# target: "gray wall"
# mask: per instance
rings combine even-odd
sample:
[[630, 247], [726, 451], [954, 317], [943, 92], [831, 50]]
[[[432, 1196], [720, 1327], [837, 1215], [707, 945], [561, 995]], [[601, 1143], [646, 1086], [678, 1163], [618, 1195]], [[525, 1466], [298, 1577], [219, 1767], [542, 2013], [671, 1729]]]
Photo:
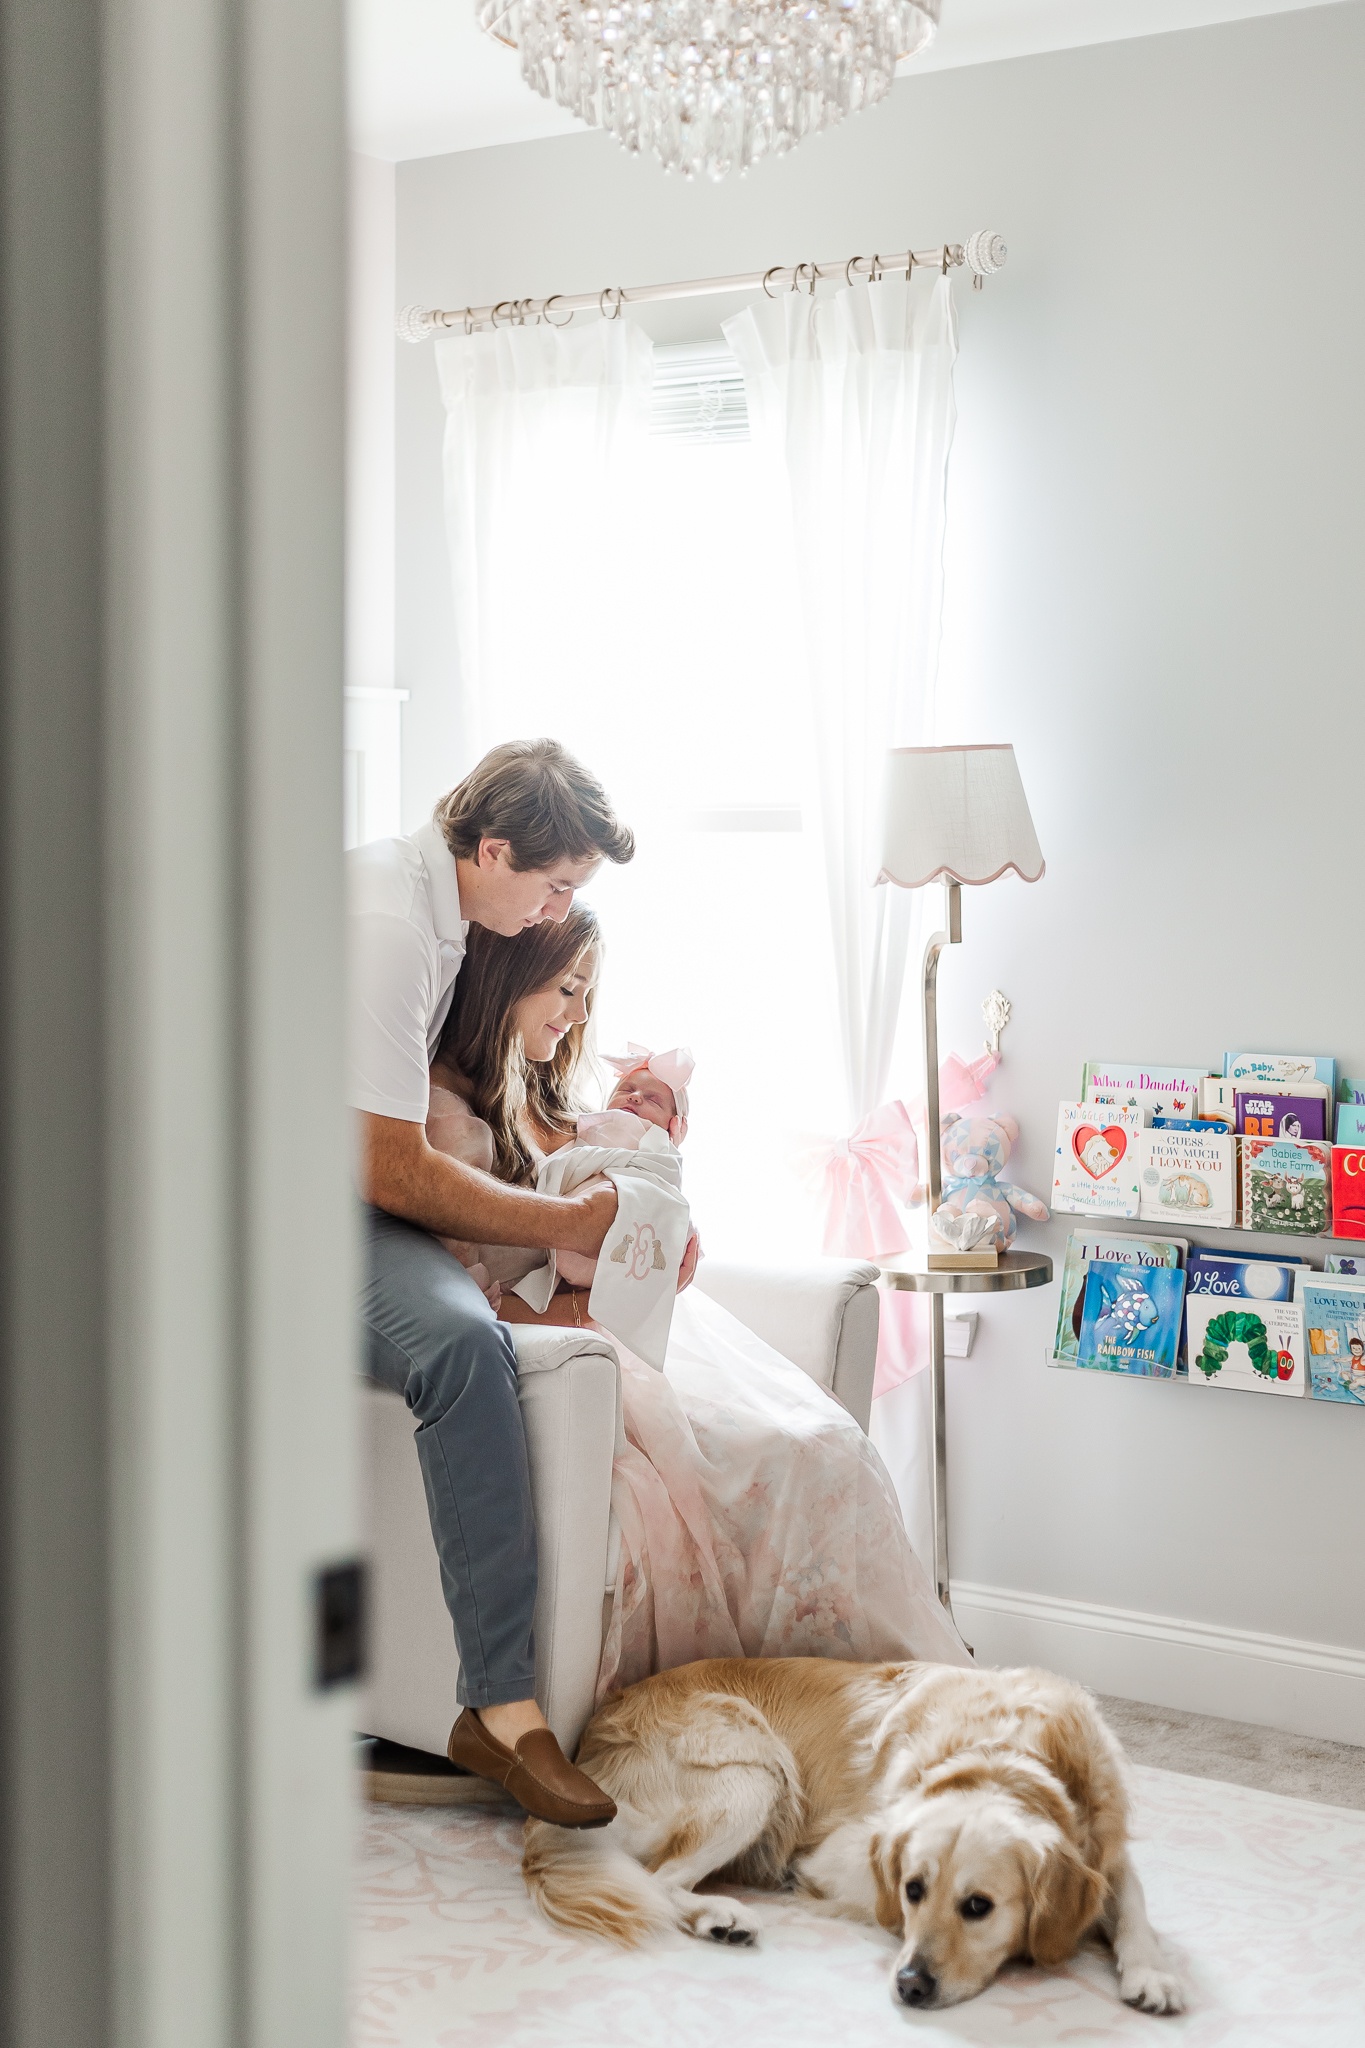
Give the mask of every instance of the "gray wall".
[[[1045, 880], [969, 893], [964, 940], [940, 975], [946, 1045], [977, 1046], [980, 997], [999, 983], [1016, 1003], [994, 1098], [1023, 1121], [1017, 1178], [1046, 1194], [1057, 1098], [1076, 1093], [1085, 1056], [1219, 1063], [1227, 1047], [1331, 1050], [1352, 1074], [1365, 1069], [1348, 767], [1358, 708], [1362, 278], [1356, 255], [1364, 164], [1365, 6], [1342, 6], [903, 81], [883, 106], [740, 184], [687, 189], [591, 134], [399, 166], [399, 300], [444, 305], [763, 267], [1000, 228], [1011, 247], [1009, 270], [979, 295], [963, 291], [940, 738], [1013, 740], [1049, 864]], [[1340, 1644], [1365, 1646], [1365, 1608], [1351, 1564], [1365, 1420], [1358, 1412], [1049, 1372], [1042, 1357], [1057, 1289], [986, 1310], [973, 1360], [951, 1370], [954, 1574], [977, 1582]], [[411, 690], [405, 774], [410, 818], [435, 794], [454, 755], [445, 690], [453, 657], [440, 502], [440, 409], [429, 351], [398, 351], [398, 682]], [[708, 333], [727, 307], [708, 301], [650, 322], [660, 338]], [[1060, 1253], [1067, 1223], [1023, 1232]]]

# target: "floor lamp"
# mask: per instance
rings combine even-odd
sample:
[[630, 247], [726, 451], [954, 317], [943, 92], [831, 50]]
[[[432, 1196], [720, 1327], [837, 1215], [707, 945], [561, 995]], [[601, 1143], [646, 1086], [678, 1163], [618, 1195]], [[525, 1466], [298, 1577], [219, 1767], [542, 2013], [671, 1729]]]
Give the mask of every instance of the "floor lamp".
[[[923, 958], [921, 993], [925, 1071], [928, 1213], [931, 1219], [941, 1204], [941, 1146], [936, 986], [941, 948], [961, 940], [961, 887], [992, 883], [1011, 868], [1026, 882], [1038, 881], [1045, 868], [1012, 745], [979, 745], [963, 748], [893, 748], [887, 761], [881, 865], [876, 881], [914, 889], [942, 879], [945, 890], [945, 927], [929, 936]], [[932, 1482], [935, 1581], [939, 1597], [950, 1613], [946, 1483], [946, 1378], [944, 1336], [944, 1294], [951, 1292], [1003, 1292], [1047, 1284], [1052, 1276], [1051, 1260], [1043, 1255], [1010, 1250], [995, 1268], [973, 1268], [947, 1254], [935, 1254], [923, 1264], [888, 1264], [883, 1276], [887, 1286], [931, 1294], [931, 1392], [934, 1448]]]

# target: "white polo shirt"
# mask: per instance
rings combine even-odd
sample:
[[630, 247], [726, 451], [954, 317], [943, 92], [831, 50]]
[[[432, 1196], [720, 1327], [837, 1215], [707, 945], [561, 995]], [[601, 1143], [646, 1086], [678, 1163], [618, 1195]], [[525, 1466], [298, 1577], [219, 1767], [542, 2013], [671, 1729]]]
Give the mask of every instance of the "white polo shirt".
[[463, 960], [469, 923], [461, 918], [456, 863], [438, 826], [429, 822], [408, 838], [382, 840], [351, 850], [346, 856], [351, 992], [349, 1105], [356, 1109], [405, 1121], [425, 1123], [429, 1098], [428, 1068], [450, 1007], [455, 979]]

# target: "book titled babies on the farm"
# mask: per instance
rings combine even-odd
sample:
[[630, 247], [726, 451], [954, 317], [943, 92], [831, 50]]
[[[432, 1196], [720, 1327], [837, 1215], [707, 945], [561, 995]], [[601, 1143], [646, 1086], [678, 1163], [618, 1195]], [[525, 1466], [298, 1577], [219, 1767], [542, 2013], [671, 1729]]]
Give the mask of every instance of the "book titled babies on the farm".
[[1232, 1227], [1236, 1217], [1235, 1139], [1229, 1132], [1211, 1125], [1200, 1129], [1154, 1128], [1141, 1131], [1139, 1139], [1140, 1215], [1144, 1220], [1198, 1222], [1209, 1227]]
[[1138, 1238], [1087, 1232], [1069, 1235], [1061, 1278], [1059, 1310], [1052, 1360], [1053, 1365], [1076, 1367], [1087, 1278], [1091, 1263], [1178, 1268], [1188, 1248], [1187, 1239]]
[[1065, 1212], [1136, 1219], [1139, 1210], [1137, 1141], [1142, 1128], [1142, 1111], [1134, 1106], [1062, 1102], [1059, 1110], [1052, 1207]]
[[1185, 1285], [1185, 1273], [1179, 1269], [1092, 1263], [1087, 1272], [1083, 1317], [1076, 1363], [1078, 1367], [1152, 1377], [1169, 1377], [1174, 1373]]
[[1320, 1142], [1249, 1138], [1241, 1139], [1243, 1228], [1301, 1235], [1321, 1235], [1329, 1232], [1332, 1216], [1331, 1193], [1332, 1146]]
[[1209, 1294], [1192, 1294], [1185, 1300], [1190, 1384], [1302, 1397], [1306, 1388], [1302, 1310], [1298, 1301], [1250, 1300], [1231, 1301]]
[[1365, 1285], [1329, 1276], [1314, 1276], [1301, 1279], [1298, 1292], [1306, 1329], [1309, 1388], [1313, 1399], [1365, 1406]]

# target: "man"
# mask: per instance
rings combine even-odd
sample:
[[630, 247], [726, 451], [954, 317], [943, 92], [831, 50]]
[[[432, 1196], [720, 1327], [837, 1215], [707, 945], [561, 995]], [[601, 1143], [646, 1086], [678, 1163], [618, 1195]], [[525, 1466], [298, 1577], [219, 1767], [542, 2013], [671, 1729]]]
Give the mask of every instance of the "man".
[[633, 858], [634, 836], [616, 820], [601, 786], [556, 742], [543, 740], [496, 747], [437, 807], [433, 820], [409, 838], [377, 842], [348, 854], [352, 992], [350, 1102], [362, 1121], [367, 1268], [362, 1311], [369, 1374], [403, 1394], [417, 1421], [416, 1443], [460, 1661], [460, 1714], [447, 1747], [452, 1761], [504, 1784], [533, 1815], [564, 1826], [605, 1826], [616, 1810], [604, 1793], [565, 1759], [534, 1700], [535, 1535], [512, 1340], [470, 1275], [434, 1238], [597, 1253], [616, 1212], [615, 1189], [557, 1199], [501, 1184], [427, 1145], [428, 1067], [449, 1009], [470, 922], [509, 937], [547, 918], [560, 921], [605, 858], [620, 864]]

